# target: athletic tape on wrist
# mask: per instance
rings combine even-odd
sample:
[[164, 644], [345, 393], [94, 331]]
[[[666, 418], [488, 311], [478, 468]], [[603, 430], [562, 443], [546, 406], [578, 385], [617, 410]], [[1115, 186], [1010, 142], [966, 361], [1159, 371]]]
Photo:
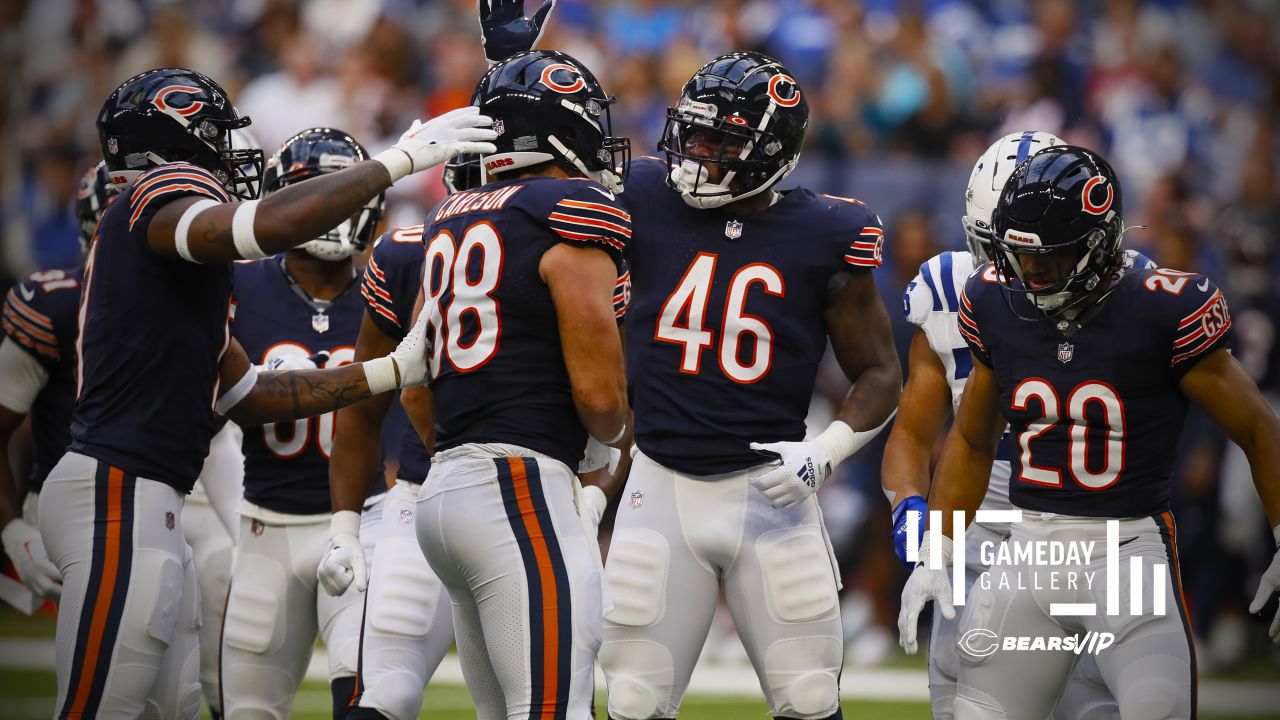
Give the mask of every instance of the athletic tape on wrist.
[[331, 514], [330, 536], [341, 535], [350, 535], [358, 537], [361, 523], [361, 513], [349, 510], [341, 510]]
[[371, 158], [381, 163], [387, 169], [392, 183], [394, 183], [413, 172], [414, 168], [413, 158], [408, 152], [397, 146], [394, 146]]
[[362, 363], [367, 383], [371, 393], [375, 395], [390, 391], [399, 387], [397, 376], [397, 367], [393, 358], [388, 356], [367, 361]]
[[251, 200], [240, 204], [237, 208], [233, 219], [232, 232], [234, 244], [242, 258], [248, 260], [262, 259], [270, 255], [259, 246], [254, 233], [254, 222], [259, 200]]
[[199, 214], [210, 207], [221, 204], [215, 200], [206, 198], [193, 203], [182, 215], [175, 230], [175, 248], [180, 257], [188, 262], [199, 263], [191, 254], [188, 245], [188, 234], [191, 224]]
[[214, 410], [220, 415], [224, 415], [247, 396], [255, 387], [258, 375], [258, 366], [250, 365], [248, 370], [237, 383], [219, 398], [215, 401]]

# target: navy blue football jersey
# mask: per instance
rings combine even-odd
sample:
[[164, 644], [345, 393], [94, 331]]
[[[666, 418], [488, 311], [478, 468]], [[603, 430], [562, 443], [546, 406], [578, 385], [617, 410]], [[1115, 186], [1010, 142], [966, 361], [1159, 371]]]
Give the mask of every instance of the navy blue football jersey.
[[542, 254], [560, 242], [598, 248], [611, 255], [622, 276], [625, 250], [631, 235], [631, 218], [607, 189], [589, 180], [533, 177], [497, 182], [447, 198], [434, 211], [426, 236], [427, 289], [440, 319], [434, 323], [433, 390], [436, 414], [438, 451], [470, 442], [505, 442], [546, 454], [576, 469], [588, 437], [575, 410], [569, 378], [562, 355], [555, 306], [538, 270]]
[[697, 475], [724, 473], [760, 464], [764, 459], [748, 447], [750, 442], [802, 441], [817, 370], [828, 342], [824, 318], [832, 277], [841, 272], [870, 270], [882, 262], [883, 231], [878, 217], [859, 201], [817, 195], [805, 189], [786, 190], [772, 207], [741, 219], [725, 211], [692, 209], [666, 185], [666, 164], [654, 158], [643, 158], [633, 162], [622, 199], [635, 213], [630, 259], [631, 303], [625, 324], [626, 360], [637, 444], [649, 457], [677, 471]]
[[[420, 290], [425, 249], [422, 239], [423, 225], [395, 229], [385, 234], [376, 241], [365, 270], [361, 288], [367, 314], [377, 327], [389, 337], [398, 339], [403, 337], [411, 325], [414, 306]], [[430, 467], [430, 457], [420, 436], [411, 424], [407, 424], [399, 441], [399, 459], [398, 478], [421, 484], [425, 479]]]
[[39, 492], [46, 477], [65, 451], [69, 442], [71, 417], [75, 399], [75, 344], [77, 333], [77, 318], [82, 288], [83, 266], [39, 271], [26, 276], [7, 293], [3, 309], [3, 333], [33, 356], [48, 374], [48, 381], [35, 398], [29, 411], [33, 440], [33, 464], [27, 486], [29, 492]]
[[[288, 357], [306, 358], [327, 352], [328, 358], [319, 367], [334, 367], [351, 362], [364, 306], [355, 281], [331, 302], [314, 309], [287, 273], [280, 257], [236, 264], [231, 330], [253, 364], [260, 365]], [[296, 514], [319, 514], [331, 511], [328, 475], [328, 462], [335, 430], [333, 411], [317, 416], [244, 429], [244, 499], [272, 511]], [[386, 491], [386, 484], [375, 478], [370, 481], [370, 495]]]
[[957, 320], [975, 358], [993, 369], [999, 386], [1001, 407], [1014, 440], [1010, 497], [1015, 506], [1031, 510], [1092, 517], [1144, 517], [1168, 510], [1172, 465], [1189, 402], [1178, 382], [1200, 359], [1227, 345], [1232, 320], [1223, 294], [1207, 277], [1161, 268], [1134, 270], [1121, 277], [1096, 312], [1071, 338], [1065, 338], [1050, 321], [1028, 322], [1015, 317], [1007, 302], [1028, 318], [1035, 310], [1022, 293], [1004, 297], [993, 266], [988, 262], [967, 279]]
[[232, 264], [200, 264], [158, 255], [147, 246], [146, 235], [150, 219], [167, 203], [182, 197], [200, 197], [228, 203], [226, 189], [206, 170], [183, 163], [167, 163], [143, 174], [106, 209], [86, 262], [77, 347], [78, 396], [72, 418], [70, 449], [138, 476], [166, 483], [182, 493], [189, 493], [201, 469], [216, 427], [213, 407], [218, 391], [218, 368], [228, 343], [228, 308], [232, 285]]

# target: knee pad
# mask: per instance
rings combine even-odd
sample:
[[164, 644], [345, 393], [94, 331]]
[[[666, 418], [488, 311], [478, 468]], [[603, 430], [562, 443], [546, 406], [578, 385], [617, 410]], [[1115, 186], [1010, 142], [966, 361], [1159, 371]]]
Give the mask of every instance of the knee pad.
[[[122, 632], [120, 637], [122, 644], [136, 651], [146, 653], [163, 652], [173, 641], [186, 603], [192, 602], [192, 598], [186, 597], [183, 565], [168, 554], [153, 550], [143, 549], [138, 552], [133, 563], [132, 594], [131, 602], [133, 606], [131, 614], [134, 621], [145, 627], [146, 639], [139, 635]], [[155, 646], [151, 640], [160, 644]]]
[[767, 697], [774, 716], [809, 718], [826, 717], [839, 708], [838, 676], [842, 662], [843, 647], [841, 637], [817, 636], [788, 639], [776, 642], [765, 651], [764, 670]]
[[277, 649], [283, 644], [286, 625], [284, 614], [287, 577], [284, 567], [274, 559], [258, 555], [245, 554], [237, 559], [237, 581], [232, 583], [224, 620], [223, 641], [226, 645], [249, 653], [262, 654]]
[[366, 623], [374, 632], [413, 638], [425, 638], [432, 630], [432, 624], [444, 594], [442, 583], [431, 570], [416, 540], [397, 537], [384, 537], [379, 541], [367, 598]]
[[1157, 720], [1162, 718], [1177, 717], [1190, 712], [1190, 707], [1180, 708], [1182, 698], [1189, 698], [1189, 689], [1164, 677], [1158, 677], [1147, 675], [1117, 690], [1116, 694], [1121, 716], [1126, 720]]
[[644, 640], [605, 641], [600, 650], [600, 661], [606, 674], [608, 689], [608, 708], [610, 716], [622, 720], [646, 720], [659, 717], [675, 717], [679, 702], [672, 697], [674, 682], [674, 662], [667, 648], [655, 642]]
[[665, 613], [664, 601], [670, 560], [669, 546], [665, 537], [651, 530], [632, 529], [615, 536], [611, 544], [606, 569], [606, 580], [614, 605], [613, 611], [606, 618], [608, 622], [629, 627], [645, 627], [658, 622]]
[[361, 716], [347, 715], [349, 719], [353, 717], [386, 718], [393, 720], [411, 720], [419, 715], [423, 701], [424, 681], [413, 673], [397, 671], [384, 671], [379, 675], [376, 685], [366, 686], [359, 700], [359, 708], [366, 713], [373, 713]]
[[757, 542], [756, 550], [765, 587], [766, 604], [774, 618], [781, 622], [808, 622], [828, 616], [837, 611], [838, 596], [835, 577], [828, 549], [815, 528], [804, 528], [800, 533], [790, 530], [762, 535]]

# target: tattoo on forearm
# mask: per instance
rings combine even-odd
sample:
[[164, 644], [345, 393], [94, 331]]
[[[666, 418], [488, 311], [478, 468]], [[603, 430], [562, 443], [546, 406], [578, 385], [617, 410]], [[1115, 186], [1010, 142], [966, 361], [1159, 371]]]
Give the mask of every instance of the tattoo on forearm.
[[260, 377], [258, 389], [265, 395], [273, 409], [285, 413], [281, 404], [287, 400], [291, 418], [307, 417], [334, 411], [372, 396], [362, 374], [313, 370], [279, 372]]

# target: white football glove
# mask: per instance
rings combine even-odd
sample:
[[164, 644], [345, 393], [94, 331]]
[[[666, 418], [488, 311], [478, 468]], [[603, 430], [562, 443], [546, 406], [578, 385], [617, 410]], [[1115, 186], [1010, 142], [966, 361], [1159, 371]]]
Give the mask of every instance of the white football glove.
[[775, 508], [791, 507], [807, 499], [831, 474], [833, 467], [831, 456], [826, 448], [818, 439], [810, 441], [765, 443], [751, 443], [750, 448], [757, 451], [777, 454], [780, 458], [780, 464], [769, 466], [761, 472], [748, 477], [749, 482], [768, 498]]
[[435, 303], [428, 302], [419, 313], [417, 320], [392, 353], [384, 357], [364, 362], [363, 366], [370, 391], [375, 395], [395, 389], [423, 385], [431, 380], [429, 361], [431, 343], [427, 336], [426, 327], [429, 319], [436, 311]]
[[936, 607], [947, 620], [955, 617], [950, 579], [950, 563], [952, 551], [952, 539], [943, 535], [941, 539], [941, 568], [931, 569], [929, 560], [930, 532], [926, 531], [921, 541], [919, 562], [909, 578], [903, 590], [898, 624], [900, 635], [900, 645], [909, 656], [917, 652], [917, 636], [918, 618], [926, 603], [932, 600], [936, 601]]
[[22, 582], [37, 596], [46, 599], [55, 600], [60, 597], [62, 589], [61, 577], [57, 568], [48, 557], [39, 531], [21, 519], [15, 519], [6, 525], [0, 535], [6, 553], [13, 563]]
[[341, 596], [353, 582], [356, 592], [365, 592], [368, 582], [368, 569], [363, 547], [359, 539], [361, 517], [359, 512], [345, 510], [333, 513], [331, 517], [331, 538], [328, 550], [322, 558], [317, 569], [317, 577], [324, 588], [331, 596]]
[[[313, 357], [305, 357], [293, 355], [287, 355], [274, 358], [266, 362], [261, 368], [265, 371], [284, 371], [317, 369], [318, 367]], [[315, 357], [326, 357], [326, 353]]]
[[589, 540], [595, 540], [598, 534], [598, 528], [608, 503], [607, 499], [603, 491], [598, 486], [588, 485], [583, 487], [580, 496], [579, 514]]
[[[1280, 590], [1280, 525], [1273, 529], [1277, 544], [1277, 550], [1269, 567], [1263, 574], [1256, 594], [1249, 608], [1250, 614], [1257, 614], [1265, 607], [1272, 595]], [[1280, 611], [1279, 609], [1269, 628], [1269, 636], [1274, 643], [1280, 643]]]
[[417, 119], [394, 145], [373, 158], [387, 168], [393, 183], [408, 175], [443, 163], [460, 154], [475, 154], [486, 155], [496, 153], [496, 148], [492, 142], [498, 136], [492, 127], [493, 119], [480, 113], [476, 106], [465, 106], [435, 117], [424, 123]]
[[594, 471], [609, 465], [611, 457], [610, 452], [611, 448], [593, 437], [589, 435], [583, 457], [578, 466], [578, 474], [580, 475]]

